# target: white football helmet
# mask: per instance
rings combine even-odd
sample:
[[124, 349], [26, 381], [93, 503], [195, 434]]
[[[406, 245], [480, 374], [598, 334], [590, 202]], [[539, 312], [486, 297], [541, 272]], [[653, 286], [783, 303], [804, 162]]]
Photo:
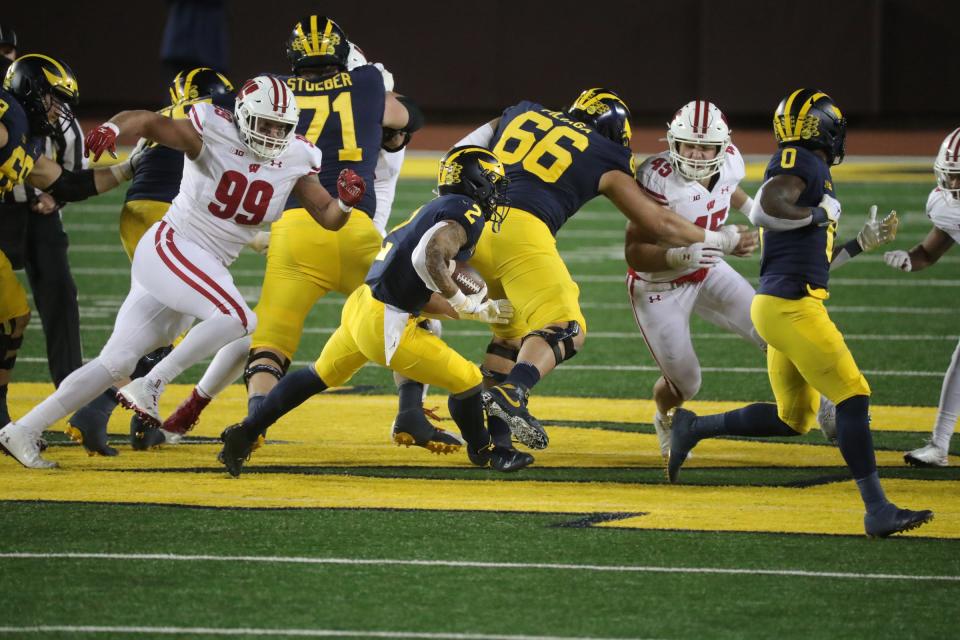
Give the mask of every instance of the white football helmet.
[[241, 137], [249, 148], [261, 158], [272, 159], [281, 155], [295, 135], [295, 129], [299, 120], [299, 111], [294, 94], [287, 88], [282, 80], [271, 76], [264, 75], [252, 78], [243, 85], [237, 94], [235, 105], [235, 118]]
[[[703, 100], [696, 100], [688, 103], [679, 109], [668, 124], [667, 138], [671, 162], [676, 170], [684, 177], [690, 180], [700, 180], [710, 177], [719, 172], [724, 159], [724, 150], [730, 143], [730, 130], [723, 114], [715, 104]], [[699, 145], [717, 145], [717, 153], [713, 159], [705, 160], [697, 160], [684, 157], [680, 153], [679, 147], [682, 142]]]
[[945, 138], [941, 145], [934, 164], [934, 170], [940, 190], [949, 204], [954, 205], [960, 203], [960, 188], [951, 188], [949, 177], [960, 175], [960, 128], [957, 128]]

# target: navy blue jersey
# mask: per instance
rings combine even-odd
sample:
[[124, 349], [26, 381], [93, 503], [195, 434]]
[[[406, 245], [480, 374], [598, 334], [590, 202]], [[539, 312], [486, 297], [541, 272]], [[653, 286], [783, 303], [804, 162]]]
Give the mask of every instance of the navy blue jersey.
[[37, 159], [45, 153], [45, 138], [41, 136], [32, 136], [26, 114], [16, 98], [5, 90], [0, 89], [0, 122], [7, 129], [8, 142], [0, 149], [0, 194], [11, 191], [15, 185], [22, 183], [32, 170]]
[[[344, 168], [352, 169], [363, 178], [367, 186], [365, 195], [356, 207], [373, 218], [376, 211], [376, 196], [373, 185], [382, 137], [382, 123], [385, 105], [385, 92], [382, 73], [372, 65], [367, 65], [323, 79], [310, 80], [297, 76], [289, 76], [281, 78], [295, 95], [300, 112], [300, 119], [296, 131], [321, 150], [323, 157], [319, 181], [332, 196], [337, 194], [336, 181], [339, 174]], [[286, 209], [301, 207], [292, 195], [286, 205]]]
[[544, 222], [553, 234], [588, 201], [597, 196], [601, 176], [611, 170], [619, 170], [633, 176], [632, 152], [626, 148], [597, 133], [585, 124], [568, 117], [565, 113], [551, 110], [530, 101], [524, 101], [503, 111], [490, 147], [504, 165], [510, 182], [507, 190], [510, 206], [529, 212]]
[[441, 221], [451, 220], [463, 226], [467, 234], [467, 239], [455, 257], [456, 260], [468, 260], [472, 255], [483, 230], [485, 221], [477, 202], [460, 195], [448, 194], [434, 199], [415, 211], [409, 219], [393, 228], [383, 241], [382, 248], [367, 274], [365, 281], [371, 288], [375, 299], [417, 316], [432, 294], [417, 273], [412, 262], [413, 253], [424, 234]]
[[[828, 285], [830, 262], [832, 258], [833, 242], [836, 231], [836, 222], [825, 226], [812, 224], [802, 228], [785, 231], [763, 229], [761, 237], [761, 270], [758, 293], [790, 299], [798, 299], [809, 294], [825, 298]], [[774, 154], [765, 172], [764, 181], [778, 175], [793, 175], [802, 179], [806, 186], [796, 202], [797, 206], [817, 207], [824, 194], [834, 195], [832, 179], [828, 164], [812, 151], [801, 147], [786, 146]]]

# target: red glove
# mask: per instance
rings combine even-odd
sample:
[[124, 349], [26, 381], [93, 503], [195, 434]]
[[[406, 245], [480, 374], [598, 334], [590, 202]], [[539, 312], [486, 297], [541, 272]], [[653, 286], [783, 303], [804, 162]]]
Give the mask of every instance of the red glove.
[[114, 158], [117, 158], [116, 152], [116, 142], [119, 131], [118, 127], [111, 122], [106, 122], [88, 133], [84, 139], [85, 149], [85, 157], [89, 157], [91, 153], [94, 154], [93, 160], [97, 161], [105, 150]]
[[343, 169], [339, 175], [337, 182], [337, 189], [339, 198], [343, 204], [349, 207], [353, 207], [359, 203], [363, 197], [366, 188], [365, 181], [357, 173], [350, 169]]

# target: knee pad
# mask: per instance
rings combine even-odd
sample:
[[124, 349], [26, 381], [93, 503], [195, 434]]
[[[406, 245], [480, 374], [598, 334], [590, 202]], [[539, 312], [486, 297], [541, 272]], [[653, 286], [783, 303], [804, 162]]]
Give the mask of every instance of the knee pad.
[[[291, 363], [289, 359], [278, 355], [270, 351], [251, 349], [248, 357], [246, 366], [243, 375], [244, 385], [249, 386], [249, 382], [252, 376], [258, 373], [268, 373], [273, 376], [279, 381], [286, 373]], [[258, 359], [266, 359], [271, 361], [271, 364], [262, 363], [258, 364], [252, 364]]]
[[[531, 337], [536, 336], [544, 340], [552, 349], [557, 365], [574, 357], [577, 352], [574, 346], [574, 338], [582, 332], [578, 321], [569, 321], [566, 326], [562, 328], [554, 327], [532, 331], [524, 337], [521, 344]], [[561, 353], [560, 347], [561, 343], [563, 346], [563, 353]]]
[[[491, 341], [487, 346], [486, 353], [506, 359], [513, 363], [517, 361], [519, 350], [514, 348]], [[481, 366], [480, 370], [486, 385], [491, 386], [505, 382], [509, 372], [501, 372], [495, 371], [485, 366]]]

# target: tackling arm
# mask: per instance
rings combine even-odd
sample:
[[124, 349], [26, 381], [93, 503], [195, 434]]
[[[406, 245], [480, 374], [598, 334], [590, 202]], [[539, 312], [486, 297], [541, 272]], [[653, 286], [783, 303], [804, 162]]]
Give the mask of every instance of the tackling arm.
[[468, 146], [478, 146], [489, 149], [495, 132], [501, 118], [497, 118], [479, 127], [457, 142], [453, 147]]
[[344, 226], [349, 218], [351, 208], [342, 207], [338, 200], [332, 197], [320, 183], [318, 178], [315, 174], [302, 176], [294, 186], [293, 194], [314, 220], [324, 228], [335, 231]]
[[193, 161], [201, 152], [203, 143], [202, 138], [188, 119], [175, 120], [150, 111], [137, 110], [121, 112], [111, 118], [107, 124], [113, 124], [120, 132], [151, 140], [170, 148], [182, 151]]
[[926, 268], [936, 263], [955, 243], [949, 235], [937, 227], [933, 227], [924, 239], [908, 251], [894, 251], [885, 253], [884, 261], [888, 266], [904, 271], [918, 271]]

